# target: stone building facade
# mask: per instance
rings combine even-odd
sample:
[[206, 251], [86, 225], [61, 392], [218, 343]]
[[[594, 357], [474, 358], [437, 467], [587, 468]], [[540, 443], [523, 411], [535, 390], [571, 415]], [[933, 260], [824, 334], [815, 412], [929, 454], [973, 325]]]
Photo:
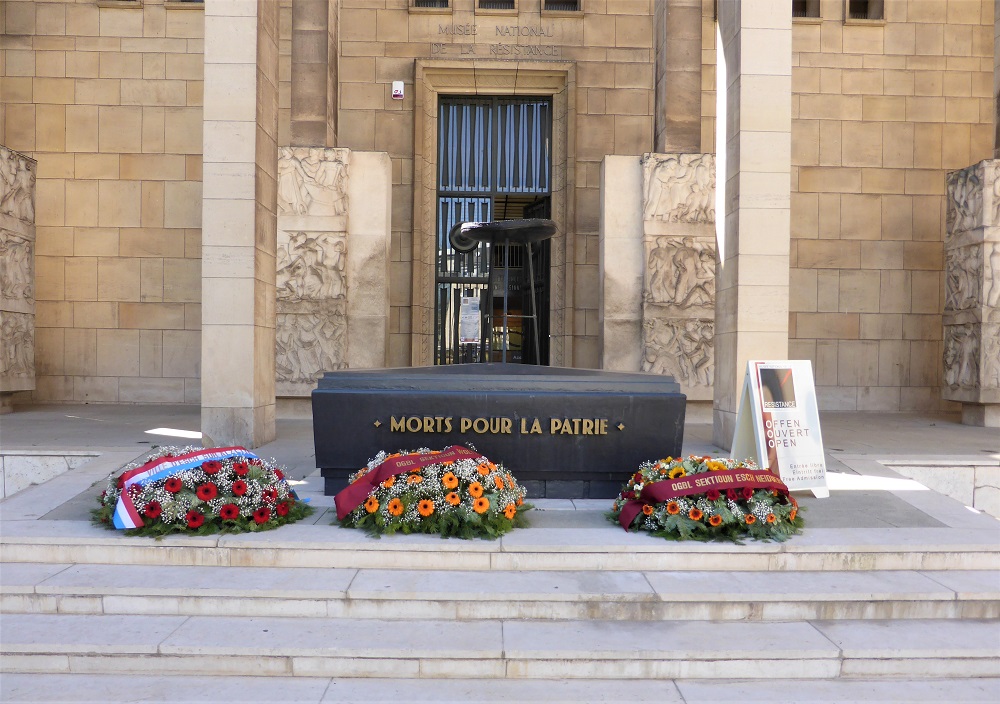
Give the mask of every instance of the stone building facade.
[[[348, 365], [353, 342], [357, 366], [424, 365], [440, 361], [441, 283], [439, 253], [444, 162], [462, 150], [448, 150], [443, 105], [491, 101], [491, 116], [530, 97], [542, 108], [550, 180], [531, 198], [492, 188], [491, 216], [531, 213], [537, 204], [560, 226], [546, 260], [548, 364], [649, 370], [683, 376], [691, 399], [713, 400], [719, 439], [732, 419], [744, 360], [753, 356], [812, 359], [822, 407], [847, 410], [958, 410], [958, 403], [994, 404], [991, 394], [949, 394], [945, 328], [952, 319], [946, 293], [947, 173], [995, 156], [994, 0], [807, 1], [771, 0], [510, 0], [6, 0], [0, 13], [0, 144], [37, 160], [34, 360], [37, 387], [13, 397], [16, 402], [201, 403], [219, 423], [212, 436], [263, 440], [269, 433], [234, 429], [273, 424], [277, 397], [293, 397], [309, 386], [310, 366]], [[298, 170], [313, 180], [321, 161], [332, 197], [322, 223], [306, 223], [288, 189]], [[214, 340], [240, 334], [254, 356], [227, 381]]]

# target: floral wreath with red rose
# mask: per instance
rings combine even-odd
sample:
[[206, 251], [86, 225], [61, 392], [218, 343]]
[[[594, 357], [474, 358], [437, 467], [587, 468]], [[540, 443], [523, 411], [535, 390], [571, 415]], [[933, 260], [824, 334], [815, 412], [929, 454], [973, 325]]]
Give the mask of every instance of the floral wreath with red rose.
[[673, 458], [644, 462], [626, 483], [607, 517], [627, 530], [644, 530], [655, 536], [676, 540], [729, 541], [739, 542], [746, 538], [768, 541], [783, 541], [800, 532], [804, 524], [798, 503], [778, 476], [760, 468], [752, 460], [716, 459], [691, 455], [687, 459]]
[[92, 511], [93, 522], [103, 527], [122, 530], [128, 535], [161, 536], [173, 533], [204, 535], [215, 533], [235, 533], [268, 530], [299, 520], [311, 514], [314, 509], [298, 498], [274, 460], [266, 461], [240, 447], [206, 449], [191, 447], [161, 447], [109, 475], [106, 488], [97, 499], [100, 506]]

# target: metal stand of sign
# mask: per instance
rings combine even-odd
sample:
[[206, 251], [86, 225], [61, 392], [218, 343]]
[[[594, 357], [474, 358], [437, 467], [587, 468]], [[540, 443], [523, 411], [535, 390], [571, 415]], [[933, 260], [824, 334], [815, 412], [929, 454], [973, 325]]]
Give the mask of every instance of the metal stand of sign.
[[[490, 246], [489, 269], [488, 277], [490, 296], [493, 289], [495, 257], [492, 250], [498, 239], [502, 236], [504, 245], [503, 270], [503, 298], [501, 344], [501, 361], [506, 363], [509, 349], [509, 318], [530, 319], [532, 323], [533, 339], [536, 364], [540, 357], [540, 334], [532, 255], [532, 244], [551, 238], [556, 232], [555, 224], [551, 220], [539, 219], [526, 219], [484, 223], [457, 223], [448, 235], [452, 245], [457, 251], [470, 251], [481, 242], [488, 242]], [[512, 243], [522, 244], [526, 251], [528, 274], [527, 284], [530, 290], [531, 315], [510, 315], [508, 304], [510, 275], [510, 247]], [[493, 330], [493, 308], [491, 303], [488, 307], [488, 330]]]

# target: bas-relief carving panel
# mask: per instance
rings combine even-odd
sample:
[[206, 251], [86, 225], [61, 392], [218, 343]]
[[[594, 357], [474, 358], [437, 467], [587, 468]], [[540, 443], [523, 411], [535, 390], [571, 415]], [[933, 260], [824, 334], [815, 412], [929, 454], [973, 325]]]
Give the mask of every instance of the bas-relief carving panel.
[[277, 315], [276, 320], [276, 358], [277, 394], [288, 396], [309, 395], [322, 372], [345, 368], [347, 357], [347, 307], [348, 285], [346, 274], [348, 201], [347, 186], [350, 151], [345, 149], [282, 147], [279, 151], [278, 176], [278, 236], [276, 258]]
[[673, 375], [691, 399], [710, 399], [714, 370], [715, 247], [714, 242], [715, 203], [715, 158], [707, 154], [647, 154], [642, 158], [643, 182], [644, 276], [642, 341], [643, 349], [642, 371]]
[[34, 240], [36, 162], [32, 159], [0, 145], [0, 341], [0, 392], [35, 389], [34, 348]]
[[987, 160], [947, 174], [947, 208], [945, 248], [946, 285], [944, 319], [944, 398], [973, 403], [1000, 403], [1000, 247], [1000, 160]]

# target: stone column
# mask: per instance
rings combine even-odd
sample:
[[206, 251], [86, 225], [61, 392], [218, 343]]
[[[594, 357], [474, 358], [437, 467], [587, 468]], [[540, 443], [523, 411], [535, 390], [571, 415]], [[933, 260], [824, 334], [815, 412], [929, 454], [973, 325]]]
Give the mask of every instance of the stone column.
[[291, 90], [290, 138], [292, 146], [335, 146], [337, 141], [337, 72], [338, 62], [337, 39], [339, 0], [294, 0], [292, 7]]
[[0, 414], [12, 411], [12, 392], [35, 390], [34, 341], [35, 317], [34, 272], [35, 223], [34, 203], [37, 161], [0, 145], [0, 342]]
[[694, 153], [701, 151], [702, 102], [702, 0], [659, 0], [654, 7], [655, 77], [655, 126], [654, 147], [657, 152], [671, 152]]
[[270, 0], [207, 0], [205, 13], [204, 160], [202, 303], [202, 428], [205, 446], [240, 445], [254, 448], [275, 438], [275, 288], [278, 79], [278, 3]]
[[961, 170], [949, 173], [947, 179], [947, 229], [945, 239], [946, 286], [944, 316], [944, 369], [943, 398], [962, 403], [962, 420], [965, 424], [1000, 428], [1000, 160], [986, 160]]
[[725, 91], [726, 115], [718, 118], [725, 123], [725, 139], [719, 141], [719, 169], [725, 195], [725, 225], [718, 228], [717, 293], [715, 312], [715, 353], [713, 441], [719, 447], [730, 448], [747, 360], [788, 358], [788, 317], [790, 214], [791, 38], [791, 4], [785, 0], [729, 0], [719, 3], [718, 91]]

